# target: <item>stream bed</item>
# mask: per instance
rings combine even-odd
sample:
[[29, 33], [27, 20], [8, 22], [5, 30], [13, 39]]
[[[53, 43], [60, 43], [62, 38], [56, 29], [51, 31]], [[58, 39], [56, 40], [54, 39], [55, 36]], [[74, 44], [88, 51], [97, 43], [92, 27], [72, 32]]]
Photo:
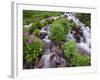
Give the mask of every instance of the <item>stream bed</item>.
[[[63, 52], [59, 46], [59, 44], [54, 44], [50, 38], [51, 33], [50, 29], [50, 25], [46, 25], [48, 26], [45, 26], [40, 30], [41, 36], [40, 36], [45, 45], [44, 53], [43, 54], [40, 58], [38, 62], [38, 63], [35, 64], [35, 68], [49, 68], [62, 67], [66, 67], [66, 65], [69, 66], [69, 65], [66, 60], [63, 54]], [[75, 13], [67, 12], [65, 12], [64, 15], [59, 16], [55, 17], [51, 17], [55, 20], [60, 17], [64, 17], [65, 15], [66, 19], [68, 19], [70, 21], [74, 21], [78, 27], [78, 29], [76, 30], [69, 30], [69, 32], [67, 36], [66, 34], [66, 39], [70, 40], [68, 41], [73, 40], [75, 40], [77, 44], [77, 46], [79, 50], [82, 54], [86, 54], [90, 56], [91, 54], [91, 30], [88, 26], [84, 26], [86, 25], [84, 24], [76, 17]], [[27, 25], [23, 26], [25, 27], [30, 27], [33, 25], [31, 24]], [[77, 34], [80, 35], [79, 38], [79, 40], [77, 40], [76, 36]], [[46, 19], [42, 20], [43, 21]]]

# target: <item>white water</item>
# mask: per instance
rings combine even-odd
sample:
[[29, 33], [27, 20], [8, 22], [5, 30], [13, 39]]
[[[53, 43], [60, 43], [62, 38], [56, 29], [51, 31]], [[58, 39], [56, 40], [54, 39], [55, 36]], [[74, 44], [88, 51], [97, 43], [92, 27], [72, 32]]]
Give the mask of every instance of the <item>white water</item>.
[[50, 49], [46, 49], [46, 51], [45, 51], [43, 56], [42, 57], [43, 61], [44, 60], [43, 64], [43, 68], [49, 68], [50, 66], [50, 58], [51, 54], [50, 53]]
[[40, 31], [42, 33], [47, 33], [47, 34], [43, 39], [43, 40], [45, 44], [45, 51], [42, 57], [43, 61], [43, 68], [49, 68], [50, 66], [50, 56], [51, 56], [50, 52], [50, 48], [51, 40], [49, 38], [50, 30], [50, 26], [45, 26], [47, 27], [43, 27]]
[[[78, 18], [77, 19], [74, 13], [65, 13], [65, 14], [61, 16], [62, 17], [64, 17], [64, 15], [67, 15], [67, 19], [69, 20], [73, 20], [79, 27], [80, 25], [82, 32], [83, 30], [83, 34], [84, 36], [86, 41], [84, 43], [83, 38], [82, 36], [81, 38], [81, 42], [77, 43], [77, 45], [78, 47], [83, 49], [90, 54], [91, 52], [91, 29], [90, 28], [85, 26], [85, 24], [84, 24], [81, 22], [80, 22]], [[42, 57], [43, 63], [43, 68], [51, 68], [49, 67], [53, 64], [50, 64], [50, 59], [53, 54], [50, 52], [50, 48], [49, 47], [51, 43], [51, 40], [49, 39], [50, 31], [50, 26], [46, 26], [44, 27], [39, 31], [42, 33], [47, 33], [47, 34], [43, 39], [43, 40], [45, 44], [45, 51]], [[68, 40], [75, 40], [74, 36], [69, 30], [69, 32], [68, 37], [67, 35]], [[64, 58], [61, 58], [61, 61], [64, 62], [60, 64], [66, 64], [66, 60], [65, 62]], [[24, 25], [24, 27], [28, 27], [28, 28], [32, 26], [32, 23], [28, 25]], [[55, 17], [51, 17], [54, 19], [55, 19], [59, 18], [59, 16]], [[54, 57], [55, 61], [57, 60], [56, 57]]]
[[78, 43], [77, 44], [78, 47], [83, 49], [88, 53], [90, 54], [91, 50], [86, 43], [82, 42]]
[[[91, 52], [91, 32], [90, 28], [85, 26], [85, 24], [83, 24], [83, 23], [79, 21], [79, 19], [75, 17], [75, 14], [69, 13], [68, 14], [66, 13], [68, 20], [73, 20], [79, 27], [80, 25], [82, 32], [83, 30], [83, 34], [84, 36], [86, 41], [84, 43], [83, 38], [84, 37], [81, 37], [81, 41], [82, 42], [78, 43], [77, 44], [78, 47], [83, 49], [84, 50], [88, 53], [90, 54]], [[43, 69], [44, 68], [48, 68], [53, 64], [51, 63], [50, 62], [50, 58], [52, 54], [50, 53], [50, 49], [45, 49], [45, 51], [42, 57], [44, 61]], [[47, 25], [47, 29], [46, 31], [44, 26], [41, 30], [41, 32], [44, 32], [48, 34], [48, 36], [47, 34], [43, 40], [46, 44], [46, 46], [50, 45], [51, 41], [49, 38], [50, 31], [50, 27], [48, 26]], [[70, 31], [68, 35], [68, 40], [75, 40], [74, 36]], [[66, 63], [66, 61], [65, 61], [61, 58], [64, 63], [65, 65]], [[57, 18], [56, 16], [55, 20]], [[53, 63], [55, 63], [54, 61]]]
[[[65, 15], [67, 15], [68, 20], [73, 20], [77, 25], [81, 27], [81, 29], [83, 32], [84, 37], [86, 41], [84, 43], [83, 38], [81, 38], [81, 42], [79, 43], [77, 43], [77, 45], [79, 48], [83, 48], [85, 50], [90, 54], [91, 52], [91, 29], [90, 28], [85, 26], [85, 24], [84, 24], [81, 22], [80, 22], [78, 18], [77, 19], [74, 13], [65, 13]], [[69, 40], [76, 39], [72, 36], [74, 35], [69, 32], [68, 37]]]
[[72, 33], [69, 31], [68, 37], [67, 35], [68, 40], [75, 40], [75, 39]]
[[[40, 31], [41, 33], [45, 33], [50, 34], [50, 26], [47, 26], [43, 27]], [[46, 27], [47, 30], [45, 30]]]

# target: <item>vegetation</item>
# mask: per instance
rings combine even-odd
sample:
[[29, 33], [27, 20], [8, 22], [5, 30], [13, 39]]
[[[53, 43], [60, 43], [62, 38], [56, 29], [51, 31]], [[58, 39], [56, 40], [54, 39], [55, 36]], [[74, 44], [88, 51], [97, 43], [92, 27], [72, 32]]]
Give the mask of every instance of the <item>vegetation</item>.
[[82, 22], [87, 26], [91, 27], [91, 14], [87, 13], [88, 14], [84, 13], [80, 13], [82, 14], [78, 13], [77, 12], [76, 17], [78, 17], [81, 22]]
[[[52, 54], [51, 58], [50, 58], [52, 62], [56, 62], [57, 61], [52, 61], [55, 56], [58, 60], [59, 64], [57, 66], [64, 66], [59, 63], [61, 63], [60, 61], [61, 57], [66, 60], [65, 66], [67, 67], [67, 62], [69, 63], [68, 66], [72, 67], [77, 66], [90, 66], [91, 64], [91, 56], [85, 54], [81, 54], [77, 46], [77, 43], [75, 42], [80, 42], [80, 38], [81, 38], [83, 34], [75, 22], [72, 20], [69, 21], [66, 16], [62, 15], [65, 13], [61, 12], [57, 12], [43, 11], [41, 11], [23, 10], [23, 44], [23, 63], [24, 69], [30, 69], [35, 67], [33, 66], [37, 66], [37, 64], [41, 58], [44, 54], [43, 53], [47, 54], [46, 53], [45, 46], [47, 47], [49, 45], [51, 46], [47, 48], [51, 49], [50, 50], [50, 52], [54, 52], [54, 54]], [[87, 13], [88, 14], [82, 13], [75, 13], [76, 17], [87, 26], [91, 27], [91, 15]], [[72, 36], [68, 35], [69, 33], [69, 32], [74, 36], [75, 40], [72, 40], [68, 39], [67, 41], [67, 36]], [[30, 24], [33, 24], [29, 27], [26, 26]], [[40, 61], [40, 63], [41, 65], [43, 61]], [[40, 31], [43, 30], [44, 28], [44, 31]], [[48, 37], [49, 35], [49, 39]], [[48, 50], [47, 52], [49, 52]], [[32, 67], [29, 67], [30, 66]]]
[[40, 36], [40, 30], [39, 29], [35, 29], [34, 31], [34, 35], [39, 38]]
[[33, 44], [30, 44], [26, 42], [26, 44], [24, 44], [24, 49], [25, 59], [26, 61], [31, 63], [34, 59], [35, 62], [42, 53], [43, 53], [44, 49], [44, 44], [39, 38], [35, 38], [35, 40], [31, 43]]
[[56, 24], [61, 24], [64, 29], [64, 31], [67, 35], [69, 31], [69, 23], [67, 19], [63, 18], [58, 18], [58, 19], [54, 21], [51, 27]]
[[38, 21], [33, 22], [32, 26], [30, 28], [30, 33], [33, 33], [35, 29], [40, 29], [44, 26], [43, 25], [40, 21], [36, 20]]
[[41, 23], [43, 26], [47, 26], [48, 24], [49, 23], [45, 20], [46, 21], [42, 21]]
[[74, 30], [78, 28], [77, 24], [76, 23], [72, 21], [72, 22], [69, 23], [70, 29], [73, 29]]
[[54, 40], [56, 42], [60, 42], [66, 39], [66, 35], [64, 31], [64, 28], [60, 26], [63, 26], [60, 24], [54, 24], [56, 25], [52, 26], [51, 32], [51, 36], [52, 40]]
[[78, 53], [78, 49], [75, 41], [74, 40], [70, 40], [72, 41], [69, 41], [65, 43], [64, 42], [64, 46], [63, 44], [62, 47], [64, 51], [64, 55], [67, 60], [70, 60], [74, 55]]
[[64, 51], [64, 55], [67, 61], [69, 61], [71, 67], [72, 66], [89, 66], [91, 64], [91, 60], [89, 56], [87, 55], [81, 55], [78, 50], [76, 43], [74, 40], [70, 40], [72, 41], [69, 41], [62, 46], [62, 47]]
[[76, 53], [78, 54], [75, 54], [73, 58], [71, 58], [70, 62], [71, 66], [90, 66], [91, 65], [91, 61], [90, 56], [86, 55], [81, 55], [80, 53]]
[[27, 10], [23, 10], [23, 21], [24, 19], [23, 23], [24, 25], [27, 24], [31, 23], [37, 20], [41, 20], [52, 16], [59, 16], [64, 13], [58, 12], [51, 12], [51, 13], [47, 11], [39, 11]]
[[25, 27], [23, 27], [23, 32], [29, 32], [29, 28]]
[[55, 41], [56, 42], [61, 42], [66, 40], [66, 35], [67, 35], [69, 30], [68, 27], [68, 22], [64, 19], [59, 19], [55, 21], [54, 21], [51, 26], [51, 39]]

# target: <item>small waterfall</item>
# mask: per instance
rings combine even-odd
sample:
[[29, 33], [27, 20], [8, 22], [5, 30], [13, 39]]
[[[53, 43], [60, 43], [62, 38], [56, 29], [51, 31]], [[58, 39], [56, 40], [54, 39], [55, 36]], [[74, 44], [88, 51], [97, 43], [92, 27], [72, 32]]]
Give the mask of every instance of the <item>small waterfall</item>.
[[82, 49], [86, 51], [84, 52], [87, 52], [89, 55], [91, 52], [91, 50], [86, 43], [82, 42], [78, 43], [77, 42], [77, 46]]
[[69, 30], [69, 32], [68, 37], [67, 35], [68, 40], [75, 40], [74, 36]]
[[44, 32], [48, 34], [43, 38], [43, 40], [45, 44], [45, 51], [42, 57], [43, 61], [43, 68], [49, 68], [50, 66], [50, 56], [51, 56], [50, 52], [51, 54], [50, 49], [51, 40], [49, 38], [50, 30], [50, 26], [45, 26], [47, 27], [43, 27], [41, 30], [41, 32]]
[[[44, 41], [45, 45], [45, 51], [42, 56], [41, 58], [43, 62], [43, 64], [42, 68], [46, 68], [57, 67], [66, 67], [67, 62], [66, 61], [64, 58], [65, 57], [59, 56], [58, 55], [56, 52], [51, 52], [50, 50], [51, 40], [49, 39], [50, 31], [50, 26], [46, 25], [48, 26], [44, 26], [40, 31], [41, 34], [42, 32], [43, 37], [41, 39]], [[77, 33], [81, 34], [81, 33], [83, 34], [78, 37], [80, 37], [80, 41], [78, 43], [77, 41], [77, 46], [81, 52], [82, 50], [83, 53], [87, 53], [90, 54], [91, 52], [91, 32], [90, 28], [85, 26], [86, 25], [79, 21], [79, 20], [75, 15], [75, 13], [63, 13], [65, 14], [61, 17], [66, 16], [68, 20], [72, 20], [73, 21], [79, 26], [80, 26], [78, 30], [78, 33], [76, 30]], [[70, 40], [74, 40], [76, 39], [75, 35], [77, 34], [74, 34], [75, 32], [74, 30], [71, 31], [70, 29], [68, 36], [67, 34], [67, 39]], [[53, 17], [51, 18], [56, 19], [60, 17], [58, 16], [57, 17]]]
[[44, 61], [43, 64], [43, 68], [49, 68], [50, 66], [50, 58], [51, 54], [50, 53], [50, 49], [46, 49], [46, 51], [45, 51], [43, 56], [42, 57]]
[[47, 26], [43, 27], [40, 31], [41, 33], [45, 33], [50, 34], [50, 26]]
[[[77, 44], [78, 47], [83, 49], [87, 51], [85, 52], [88, 52], [90, 55], [91, 51], [91, 29], [90, 28], [85, 26], [86, 25], [79, 21], [79, 20], [75, 15], [75, 13], [67, 13], [66, 11], [65, 16], [67, 16], [68, 20], [73, 20], [79, 27], [80, 25], [80, 29], [82, 33], [83, 31], [83, 37], [80, 37], [80, 42], [78, 43]], [[70, 31], [68, 35], [68, 40], [75, 39], [73, 35], [73, 33], [72, 35]]]
[[49, 68], [50, 64], [50, 48], [51, 40], [47, 38], [49, 37], [47, 35], [43, 40], [45, 43], [45, 51], [43, 55], [44, 64], [43, 67], [45, 68]]

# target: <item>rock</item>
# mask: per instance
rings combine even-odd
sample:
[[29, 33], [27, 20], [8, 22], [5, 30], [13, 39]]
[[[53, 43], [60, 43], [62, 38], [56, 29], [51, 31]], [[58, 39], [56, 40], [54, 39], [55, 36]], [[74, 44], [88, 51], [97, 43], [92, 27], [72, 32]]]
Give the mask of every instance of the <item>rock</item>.
[[43, 66], [43, 58], [41, 58], [38, 60], [37, 61], [34, 68], [42, 68]]
[[46, 38], [44, 37], [48, 34], [44, 32], [42, 33], [40, 33], [40, 37], [41, 39]]
[[74, 36], [71, 32], [67, 35], [67, 39], [70, 40], [75, 40]]
[[50, 49], [51, 44], [51, 40], [48, 38], [48, 34], [47, 37], [46, 35], [44, 39], [43, 37], [43, 40], [45, 44], [45, 49]]
[[56, 54], [55, 59], [56, 57], [55, 61], [57, 65], [60, 65], [61, 63], [61, 58], [58, 54], [57, 56]]
[[58, 67], [66, 67], [66, 60], [63, 58], [61, 58], [61, 64], [59, 65], [56, 66]]
[[77, 45], [80, 52], [80, 53], [85, 54], [91, 55], [89, 54], [91, 54], [91, 50], [88, 46], [88, 45], [82, 42], [80, 43], [77, 44]]
[[76, 40], [76, 42], [80, 42], [80, 34], [78, 33], [77, 32], [74, 36]]
[[35, 38], [36, 37], [32, 34], [33, 35], [29, 35], [28, 42], [29, 44], [33, 44], [32, 43]]
[[29, 32], [23, 32], [23, 35], [28, 36]]

